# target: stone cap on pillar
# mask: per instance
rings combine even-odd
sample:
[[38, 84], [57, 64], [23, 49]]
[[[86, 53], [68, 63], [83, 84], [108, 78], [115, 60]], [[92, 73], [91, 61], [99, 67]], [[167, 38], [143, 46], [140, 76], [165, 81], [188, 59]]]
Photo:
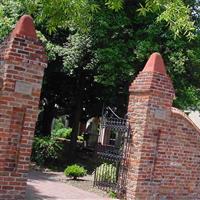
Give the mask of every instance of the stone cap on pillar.
[[157, 72], [161, 74], [166, 75], [166, 69], [162, 56], [158, 53], [156, 52], [152, 54], [151, 55], [146, 64], [143, 70], [143, 72]]
[[[26, 62], [30, 63], [31, 62], [37, 65], [42, 65], [40, 66], [46, 67], [47, 59], [46, 53], [44, 48], [40, 40], [38, 40], [36, 33], [35, 26], [32, 17], [28, 15], [23, 15], [17, 22], [15, 27], [5, 42], [5, 47], [6, 48], [1, 51], [0, 57], [2, 60], [6, 60], [13, 63], [14, 62], [20, 64], [18, 63]], [[13, 44], [18, 44], [16, 45], [11, 45]]]
[[32, 38], [37, 39], [36, 31], [35, 28], [32, 17], [29, 15], [23, 15], [19, 20], [16, 25], [13, 31], [12, 30], [12, 35], [13, 37], [19, 35], [27, 36]]
[[151, 55], [144, 68], [138, 75], [134, 81], [132, 83], [129, 88], [129, 92], [133, 94], [142, 95], [152, 96], [156, 96], [163, 99], [162, 100], [163, 102], [170, 107], [175, 96], [175, 94], [171, 79], [170, 78], [167, 74], [166, 72], [166, 68], [162, 57], [159, 53], [156, 52]]

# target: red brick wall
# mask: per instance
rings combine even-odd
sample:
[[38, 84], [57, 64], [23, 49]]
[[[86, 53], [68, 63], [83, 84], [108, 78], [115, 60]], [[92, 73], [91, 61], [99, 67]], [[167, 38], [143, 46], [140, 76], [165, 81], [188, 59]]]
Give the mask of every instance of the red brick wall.
[[0, 93], [0, 200], [23, 200], [25, 197], [25, 190], [30, 158], [34, 130], [38, 112], [38, 106], [43, 75], [44, 68], [46, 67], [46, 56], [43, 47], [36, 37], [34, 26], [30, 16], [22, 16], [11, 34], [0, 46], [0, 77], [3, 82]]
[[130, 87], [130, 92], [128, 112], [131, 126], [132, 138], [130, 142], [130, 148], [127, 161], [128, 165], [126, 199], [135, 199], [139, 200], [148, 199], [178, 199], [183, 200], [196, 199], [200, 199], [200, 190], [198, 191], [200, 180], [200, 131], [179, 109], [172, 108], [172, 104], [174, 96], [174, 90], [170, 79], [167, 75], [162, 58], [158, 53], [153, 53], [143, 70], [134, 81]]

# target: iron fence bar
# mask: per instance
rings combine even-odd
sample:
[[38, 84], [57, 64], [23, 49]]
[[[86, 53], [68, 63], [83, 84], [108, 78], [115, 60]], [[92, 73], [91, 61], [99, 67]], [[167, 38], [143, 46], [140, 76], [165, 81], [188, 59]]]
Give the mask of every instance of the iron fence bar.
[[[103, 138], [103, 144], [97, 146], [96, 150], [97, 152], [97, 157], [99, 164], [95, 171], [94, 176], [94, 183], [93, 185], [101, 189], [106, 190], [112, 190], [117, 191], [123, 189], [123, 186], [121, 185], [120, 176], [123, 176], [124, 165], [124, 161], [128, 148], [127, 144], [130, 136], [130, 130], [129, 123], [127, 118], [121, 118], [109, 107], [107, 107], [102, 114], [103, 118], [100, 127], [103, 130], [99, 132], [101, 133], [104, 131], [108, 138]], [[105, 139], [108, 140], [109, 143], [104, 144]], [[112, 114], [109, 117], [109, 111]]]

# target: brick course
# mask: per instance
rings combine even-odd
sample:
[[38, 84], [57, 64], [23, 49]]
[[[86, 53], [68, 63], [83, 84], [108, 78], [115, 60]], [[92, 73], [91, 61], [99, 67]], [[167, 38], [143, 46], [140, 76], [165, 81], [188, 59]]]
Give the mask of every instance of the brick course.
[[1, 88], [0, 93], [0, 200], [23, 200], [25, 197], [25, 190], [27, 177], [27, 173], [29, 168], [30, 157], [34, 132], [35, 124], [38, 112], [38, 106], [44, 68], [46, 67], [47, 59], [43, 46], [36, 37], [35, 30], [32, 19], [29, 15], [24, 15], [19, 20], [15, 28], [5, 41], [0, 46], [0, 83]]
[[130, 91], [128, 112], [131, 128], [132, 138], [129, 145], [130, 147], [127, 160], [128, 169], [127, 180], [126, 199], [149, 200], [149, 199], [156, 200], [172, 200], [176, 199], [185, 200], [200, 199], [200, 192], [199, 188], [200, 180], [200, 131], [188, 117], [181, 111], [171, 106], [175, 95], [172, 83], [166, 72], [163, 60], [159, 53], [152, 54], [143, 71], [139, 74], [130, 87]]

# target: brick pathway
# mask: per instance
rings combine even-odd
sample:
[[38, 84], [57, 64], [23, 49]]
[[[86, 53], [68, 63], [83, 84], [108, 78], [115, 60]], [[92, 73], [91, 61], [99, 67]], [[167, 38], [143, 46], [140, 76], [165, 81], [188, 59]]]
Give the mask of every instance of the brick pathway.
[[26, 200], [61, 200], [74, 199], [87, 200], [91, 199], [98, 200], [108, 200], [108, 198], [102, 197], [94, 193], [85, 191], [67, 184], [61, 182], [54, 177], [48, 174], [46, 174], [39, 172], [32, 172], [29, 174], [30, 178], [28, 179], [27, 194]]

